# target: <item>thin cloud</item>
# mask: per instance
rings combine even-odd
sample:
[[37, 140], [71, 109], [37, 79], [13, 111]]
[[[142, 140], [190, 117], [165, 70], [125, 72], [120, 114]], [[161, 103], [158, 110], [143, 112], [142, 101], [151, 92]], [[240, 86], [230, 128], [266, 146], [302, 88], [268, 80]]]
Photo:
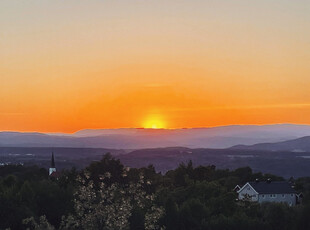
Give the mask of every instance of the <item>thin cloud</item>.
[[237, 106], [215, 106], [196, 108], [170, 108], [167, 110], [176, 111], [193, 111], [212, 110], [224, 110], [241, 109], [239, 110], [246, 109], [259, 109], [278, 108], [305, 108], [309, 107], [310, 109], [310, 103], [294, 103], [290, 104], [280, 104], [262, 105], [255, 105]]
[[29, 113], [21, 112], [0, 112], [0, 115], [24, 115]]

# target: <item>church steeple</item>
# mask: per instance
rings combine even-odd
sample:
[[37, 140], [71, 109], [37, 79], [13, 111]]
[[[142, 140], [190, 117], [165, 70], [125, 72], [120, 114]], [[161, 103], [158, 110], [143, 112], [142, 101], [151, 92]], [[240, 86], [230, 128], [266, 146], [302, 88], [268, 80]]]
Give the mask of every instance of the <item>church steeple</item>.
[[54, 154], [52, 151], [51, 165], [51, 168], [55, 168]]
[[54, 174], [52, 173], [56, 172], [55, 162], [54, 158], [54, 154], [52, 151], [51, 165], [51, 167], [49, 169], [49, 175]]

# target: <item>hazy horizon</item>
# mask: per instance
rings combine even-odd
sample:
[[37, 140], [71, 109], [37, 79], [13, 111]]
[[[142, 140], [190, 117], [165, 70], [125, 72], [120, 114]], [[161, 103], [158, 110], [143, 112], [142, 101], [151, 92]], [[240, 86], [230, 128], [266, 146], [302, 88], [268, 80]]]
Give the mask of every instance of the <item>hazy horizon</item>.
[[117, 130], [128, 129], [149, 130], [155, 130], [153, 131], [162, 130], [176, 130], [197, 129], [208, 129], [217, 128], [228, 127], [249, 126], [259, 127], [266, 126], [289, 125], [296, 126], [309, 126], [310, 128], [310, 124], [298, 123], [268, 123], [266, 124], [232, 124], [224, 125], [212, 126], [190, 127], [170, 128], [160, 128], [132, 127], [125, 127], [105, 128], [84, 128], [71, 132], [62, 132], [58, 131], [52, 132], [47, 132], [35, 130], [13, 130], [15, 129], [9, 130], [0, 130], [0, 132], [13, 132], [30, 133], [34, 133], [55, 134], [68, 134], [68, 135], [77, 133], [81, 131], [92, 130], [96, 131], [97, 130]]

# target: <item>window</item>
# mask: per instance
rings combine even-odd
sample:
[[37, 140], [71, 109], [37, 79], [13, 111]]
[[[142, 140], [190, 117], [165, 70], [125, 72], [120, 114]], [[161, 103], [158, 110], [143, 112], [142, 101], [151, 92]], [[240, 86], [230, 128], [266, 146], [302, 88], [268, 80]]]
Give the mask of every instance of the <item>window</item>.
[[275, 194], [270, 194], [270, 198], [276, 198], [278, 196]]
[[285, 196], [285, 194], [282, 194], [282, 198], [286, 197]]
[[262, 198], [265, 198], [265, 195], [262, 195]]

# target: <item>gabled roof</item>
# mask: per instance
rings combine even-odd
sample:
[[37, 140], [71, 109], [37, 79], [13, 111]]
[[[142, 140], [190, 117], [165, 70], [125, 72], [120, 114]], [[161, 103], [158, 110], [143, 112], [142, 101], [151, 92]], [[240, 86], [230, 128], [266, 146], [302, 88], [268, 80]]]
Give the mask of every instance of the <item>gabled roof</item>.
[[262, 194], [292, 194], [297, 192], [292, 188], [292, 187], [290, 183], [285, 181], [275, 181], [277, 182], [271, 181], [273, 182], [249, 182], [249, 183], [257, 193]]
[[255, 193], [259, 194], [258, 193], [254, 188], [253, 188], [249, 182], [248, 182], [240, 188], [237, 192], [238, 193], [240, 193], [248, 184], [249, 186], [249, 187], [253, 189]]
[[234, 191], [238, 192], [239, 191], [241, 187], [238, 185], [237, 184], [233, 190]]

